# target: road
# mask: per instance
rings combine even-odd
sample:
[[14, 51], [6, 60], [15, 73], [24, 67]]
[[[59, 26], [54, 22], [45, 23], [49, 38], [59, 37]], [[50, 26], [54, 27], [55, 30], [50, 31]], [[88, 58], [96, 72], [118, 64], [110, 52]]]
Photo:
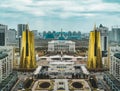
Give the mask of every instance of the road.
[[32, 76], [32, 73], [24, 73], [18, 72], [18, 78], [19, 78], [15, 85], [14, 86], [11, 91], [17, 91], [23, 88], [24, 87], [23, 84], [24, 80], [28, 77]]
[[18, 90], [23, 88], [23, 81], [19, 79], [12, 89], [11, 91], [18, 91]]
[[98, 81], [99, 79], [99, 81], [104, 89], [106, 91], [111, 91], [110, 88], [103, 79], [103, 73], [99, 72], [97, 73], [93, 73], [96, 77]]
[[101, 81], [104, 85], [105, 89], [104, 87], [105, 91], [113, 91], [109, 89], [111, 88], [108, 86], [104, 80], [101, 80]]

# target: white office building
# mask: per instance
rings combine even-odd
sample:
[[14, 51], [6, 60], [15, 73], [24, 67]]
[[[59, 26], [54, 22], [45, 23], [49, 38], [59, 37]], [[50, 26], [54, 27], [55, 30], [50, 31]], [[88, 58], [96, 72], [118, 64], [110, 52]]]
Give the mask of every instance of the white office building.
[[70, 41], [66, 40], [53, 40], [49, 42], [48, 43], [48, 51], [51, 52], [61, 52], [59, 51], [68, 52], [75, 52], [75, 42]]
[[13, 49], [14, 48], [10, 47], [4, 46], [0, 46], [0, 83], [10, 75], [11, 72], [12, 74], [13, 65], [14, 55], [13, 52], [14, 54]]

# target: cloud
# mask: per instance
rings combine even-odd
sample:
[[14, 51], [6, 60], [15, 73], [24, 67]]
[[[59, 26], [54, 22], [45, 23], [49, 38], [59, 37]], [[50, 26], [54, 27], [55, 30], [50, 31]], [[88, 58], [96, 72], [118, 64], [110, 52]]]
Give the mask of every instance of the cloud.
[[[53, 14], [58, 14], [57, 16], [61, 17], [64, 12], [66, 17], [66, 18], [71, 16], [71, 17], [73, 16], [77, 16], [81, 15], [86, 17], [87, 16], [94, 16], [93, 13], [90, 13], [91, 12], [107, 11], [108, 13], [108, 11], [113, 12], [111, 11], [116, 11], [120, 12], [119, 7], [120, 9], [120, 5], [117, 3], [112, 4], [110, 3], [103, 2], [100, 0], [80, 0], [82, 1], [76, 0], [60, 0], [62, 1], [54, 0], [39, 0], [41, 1], [37, 0], [8, 0], [8, 2], [5, 2], [3, 1], [0, 7], [2, 8], [6, 8], [6, 10], [10, 10], [9, 9], [18, 11], [30, 14], [34, 16], [48, 16], [46, 15], [52, 16], [52, 14], [55, 15]], [[89, 14], [82, 14], [84, 13], [80, 14], [82, 13], [79, 13], [84, 11], [89, 12]], [[57, 10], [59, 11], [56, 11]]]
[[103, 0], [103, 2], [112, 3], [119, 3], [120, 5], [120, 1], [118, 0]]
[[[4, 22], [8, 22], [15, 21], [16, 23], [29, 21], [34, 23], [38, 25], [39, 21], [41, 21], [40, 23], [42, 26], [40, 27], [43, 27], [44, 23], [46, 26], [47, 24], [51, 26], [50, 24], [51, 23], [58, 21], [58, 22], [61, 21], [61, 24], [65, 22], [66, 23], [64, 20], [69, 20], [67, 21], [72, 22], [73, 20], [76, 22], [82, 19], [84, 23], [84, 21], [90, 21], [94, 22], [98, 20], [100, 21], [104, 21], [105, 19], [105, 18], [110, 22], [109, 18], [114, 18], [119, 20], [118, 16], [120, 16], [120, 4], [118, 1], [120, 0], [3, 0], [0, 5], [0, 19]], [[112, 22], [114, 21], [111, 19], [111, 23]], [[46, 22], [50, 22], [50, 23], [46, 23]]]

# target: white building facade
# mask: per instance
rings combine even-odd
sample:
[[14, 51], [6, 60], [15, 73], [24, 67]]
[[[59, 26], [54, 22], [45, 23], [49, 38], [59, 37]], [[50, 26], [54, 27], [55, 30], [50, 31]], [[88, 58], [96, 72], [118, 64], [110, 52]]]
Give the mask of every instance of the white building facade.
[[14, 56], [13, 53], [14, 55], [13, 48], [11, 47], [7, 47], [3, 46], [5, 47], [0, 46], [0, 83], [5, 79], [12, 73], [13, 65]]
[[75, 72], [74, 63], [75, 62], [50, 62], [49, 65], [48, 71], [50, 75], [50, 76], [54, 78], [58, 76], [59, 77], [66, 77], [71, 78], [71, 75], [69, 74], [73, 74]]
[[[41, 78], [41, 74], [42, 74], [46, 75], [45, 74], [50, 76], [50, 78], [71, 78], [76, 76], [78, 78], [88, 78], [89, 73], [85, 66], [86, 66], [85, 60], [86, 62], [87, 60], [87, 58], [85, 57], [78, 56], [78, 57], [66, 55], [55, 55], [53, 56], [44, 56], [39, 58], [39, 60], [42, 64], [43, 60], [45, 62], [46, 60], [47, 64], [46, 65], [48, 67], [44, 68], [44, 67], [46, 66], [45, 65], [41, 65], [40, 67], [38, 67], [34, 73], [35, 77], [39, 78], [40, 76]], [[82, 61], [82, 64], [77, 63], [79, 60], [79, 62]], [[84, 59], [84, 64], [83, 62]], [[42, 66], [43, 66], [44, 66], [43, 68]], [[46, 69], [44, 70], [42, 69]]]
[[110, 74], [112, 74], [116, 79], [120, 81], [120, 47], [118, 46], [113, 46], [115, 47], [110, 47], [110, 54], [111, 52], [110, 57]]
[[112, 33], [113, 37], [112, 35], [113, 38], [112, 38], [114, 42], [120, 42], [120, 27], [119, 26], [115, 26], [113, 27], [112, 28]]
[[51, 52], [61, 52], [59, 51], [68, 52], [75, 52], [75, 42], [64, 40], [55, 40], [48, 42], [48, 51]]
[[13, 46], [17, 45], [16, 36], [16, 30], [14, 29], [9, 29], [7, 32], [7, 38], [6, 36], [7, 39], [6, 46]]
[[115, 53], [112, 57], [111, 55], [111, 59], [110, 66], [111, 64], [110, 68], [110, 72], [116, 79], [120, 81], [120, 53]]

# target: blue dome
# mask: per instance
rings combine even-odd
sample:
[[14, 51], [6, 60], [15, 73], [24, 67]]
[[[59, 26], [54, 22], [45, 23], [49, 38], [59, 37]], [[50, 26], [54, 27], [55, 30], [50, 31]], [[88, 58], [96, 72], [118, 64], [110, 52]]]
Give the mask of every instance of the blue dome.
[[65, 40], [66, 39], [62, 36], [61, 36], [57, 39], [61, 40]]
[[61, 33], [59, 35], [58, 40], [65, 40], [65, 35], [64, 37], [62, 30]]

